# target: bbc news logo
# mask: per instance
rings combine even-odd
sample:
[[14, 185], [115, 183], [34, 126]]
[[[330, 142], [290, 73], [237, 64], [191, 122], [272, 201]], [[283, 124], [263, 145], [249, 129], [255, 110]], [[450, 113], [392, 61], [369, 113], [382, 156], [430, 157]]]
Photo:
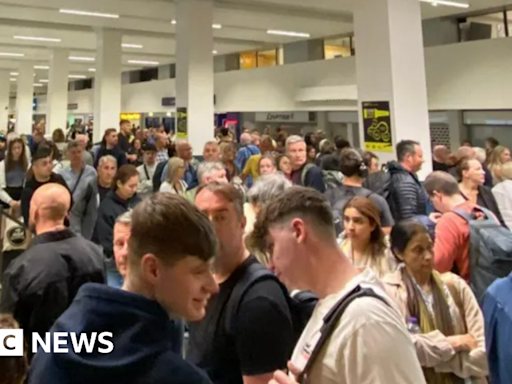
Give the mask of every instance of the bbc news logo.
[[[106, 354], [111, 353], [114, 349], [114, 345], [111, 340], [114, 335], [110, 332], [95, 332], [78, 334], [73, 332], [55, 332], [53, 333], [45, 333], [43, 338], [39, 333], [32, 333], [31, 351], [35, 354], [40, 346], [45, 353], [69, 353], [71, 349], [76, 353], [95, 353], [96, 351], [101, 354]], [[0, 332], [0, 356], [4, 356], [19, 357], [24, 355], [24, 334], [22, 329], [2, 329]]]

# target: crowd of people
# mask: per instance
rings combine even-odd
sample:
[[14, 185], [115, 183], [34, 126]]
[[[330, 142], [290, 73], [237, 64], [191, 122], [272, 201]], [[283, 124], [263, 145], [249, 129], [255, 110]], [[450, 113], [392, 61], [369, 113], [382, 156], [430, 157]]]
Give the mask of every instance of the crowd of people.
[[287, 136], [286, 130], [244, 131], [237, 142], [230, 130], [222, 129], [204, 145], [202, 156], [194, 157], [191, 143], [168, 136], [163, 127], [150, 130], [133, 129], [129, 121], [121, 121], [119, 129], [106, 129], [101, 143], [92, 144], [86, 133], [55, 131], [49, 141], [39, 126], [28, 139], [9, 133], [0, 165], [0, 200], [9, 217], [33, 235], [29, 247], [2, 268], [0, 311], [0, 328], [23, 328], [28, 346], [32, 332], [113, 332], [114, 351], [107, 355], [70, 351], [66, 354], [41, 351], [21, 357], [0, 357], [0, 383], [161, 383], [272, 384], [315, 383], [403, 384], [512, 383], [512, 283], [512, 166], [510, 150], [490, 137], [484, 150], [467, 143], [452, 153], [446, 146], [433, 147], [433, 172], [423, 181], [417, 176], [425, 162], [421, 144], [407, 139], [396, 144], [396, 160], [380, 166], [377, 154], [359, 150], [339, 135], [330, 141], [323, 132]]

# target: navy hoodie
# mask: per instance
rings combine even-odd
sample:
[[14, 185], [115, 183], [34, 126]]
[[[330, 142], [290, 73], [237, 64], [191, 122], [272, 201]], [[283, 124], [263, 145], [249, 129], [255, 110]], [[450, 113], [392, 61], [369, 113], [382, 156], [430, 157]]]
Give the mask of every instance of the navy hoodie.
[[[157, 302], [129, 292], [99, 284], [89, 283], [82, 287], [71, 305], [54, 324], [49, 332], [84, 332], [89, 334], [93, 332], [112, 332], [114, 336], [110, 340], [114, 345], [114, 350], [108, 354], [100, 354], [97, 348], [106, 348], [103, 344], [96, 343], [93, 353], [89, 354], [84, 353], [76, 354], [70, 346], [69, 353], [47, 354], [40, 348], [32, 362], [29, 374], [28, 384], [112, 384], [117, 383], [130, 384], [211, 384], [205, 373], [189, 363], [183, 360], [181, 356], [172, 351], [173, 327], [168, 315]], [[73, 345], [68, 340], [68, 346]]]

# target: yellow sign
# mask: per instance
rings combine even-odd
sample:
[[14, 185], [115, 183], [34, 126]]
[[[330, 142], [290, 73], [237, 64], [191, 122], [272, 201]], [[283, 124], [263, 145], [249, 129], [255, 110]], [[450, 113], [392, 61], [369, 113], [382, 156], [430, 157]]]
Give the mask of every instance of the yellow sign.
[[382, 102], [363, 102], [362, 106], [364, 130], [364, 148], [366, 151], [381, 152], [393, 152], [393, 147], [391, 123], [391, 115], [389, 102], [386, 101]]
[[120, 118], [122, 120], [140, 120], [141, 116], [141, 114], [139, 113], [121, 113]]

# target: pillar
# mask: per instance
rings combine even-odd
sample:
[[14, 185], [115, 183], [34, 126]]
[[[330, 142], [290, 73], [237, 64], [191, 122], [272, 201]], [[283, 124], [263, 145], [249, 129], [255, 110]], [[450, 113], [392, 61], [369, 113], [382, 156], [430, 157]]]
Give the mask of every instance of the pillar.
[[8, 122], [9, 108], [10, 86], [10, 74], [8, 70], [0, 70], [0, 130], [7, 132]]
[[95, 143], [102, 140], [104, 132], [110, 128], [118, 128], [121, 110], [121, 84], [122, 62], [122, 33], [118, 31], [102, 29], [97, 31], [96, 37], [97, 41], [96, 67], [94, 87], [94, 128], [93, 139]]
[[18, 72], [19, 72], [17, 83], [16, 108], [16, 132], [19, 134], [32, 134], [33, 115], [34, 71], [33, 63], [28, 61], [20, 64]]
[[52, 134], [55, 130], [60, 128], [65, 131], [67, 119], [68, 92], [69, 56], [69, 50], [54, 49], [51, 53], [48, 90], [48, 103], [46, 120], [47, 122], [46, 126], [47, 134]]
[[[181, 0], [177, 4], [177, 61], [176, 96], [177, 108], [187, 108], [187, 122], [188, 130], [187, 135], [195, 156], [201, 155], [205, 143], [214, 138], [214, 78], [213, 55], [213, 1]], [[178, 130], [178, 137], [183, 137]]]
[[395, 146], [397, 142], [407, 139], [418, 141], [423, 149], [425, 162], [420, 178], [432, 171], [432, 161], [427, 96], [421, 13], [420, 2], [411, 0], [358, 0], [354, 13], [358, 94], [359, 101], [360, 137], [361, 146], [364, 147], [364, 129], [362, 107], [362, 102], [389, 102], [393, 150], [389, 152], [376, 151], [382, 162], [396, 159]]

